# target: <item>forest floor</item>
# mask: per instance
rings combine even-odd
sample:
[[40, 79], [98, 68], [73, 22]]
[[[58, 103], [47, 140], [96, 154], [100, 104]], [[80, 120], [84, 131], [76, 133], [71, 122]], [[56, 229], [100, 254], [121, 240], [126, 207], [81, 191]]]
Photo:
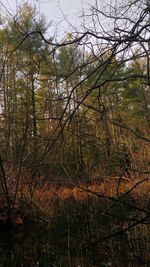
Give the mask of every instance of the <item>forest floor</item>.
[[[126, 177], [105, 177], [104, 181], [90, 180], [76, 184], [70, 183], [53, 184], [49, 182], [34, 187], [34, 193], [27, 183], [18, 195], [16, 202], [12, 207], [11, 219], [12, 225], [11, 231], [22, 233], [34, 233], [39, 235], [40, 231], [44, 231], [45, 238], [42, 236], [43, 244], [43, 248], [47, 243], [52, 247], [57, 256], [59, 250], [59, 257], [66, 255], [72, 259], [82, 256], [84, 258], [90, 258], [90, 262], [94, 262], [94, 265], [86, 265], [89, 266], [101, 266], [100, 263], [107, 260], [113, 264], [110, 266], [139, 266], [139, 259], [142, 263], [146, 262], [146, 267], [149, 262], [150, 248], [150, 213], [149, 209], [150, 203], [150, 196], [149, 192], [150, 186], [150, 180], [147, 178], [142, 178], [130, 179]], [[7, 220], [7, 213], [8, 207], [4, 198], [0, 202], [0, 231], [1, 233], [8, 229]]]
[[[19, 190], [18, 196], [15, 203], [11, 205], [13, 222], [17, 225], [21, 225], [28, 221], [37, 221], [43, 218], [43, 221], [48, 222], [55, 217], [56, 218], [63, 209], [67, 209], [72, 208], [72, 204], [79, 205], [85, 203], [87, 203], [90, 198], [91, 203], [93, 201], [95, 206], [101, 202], [103, 203], [104, 201], [108, 202], [108, 206], [114, 205], [123, 202], [125, 206], [129, 206], [124, 202], [128, 203], [133, 202], [132, 205], [136, 209], [137, 206], [137, 211], [148, 210], [150, 202], [150, 196], [149, 192], [150, 186], [150, 179], [146, 178], [141, 179], [139, 178], [133, 179], [125, 177], [104, 177], [103, 181], [96, 179], [91, 180], [87, 180], [83, 182], [79, 182], [78, 184], [61, 182], [60, 184], [48, 182], [44, 182], [43, 185], [39, 185], [35, 186], [32, 190], [30, 185], [26, 184], [20, 192]], [[7, 221], [7, 215], [8, 205], [3, 195], [0, 201], [0, 222], [3, 222]], [[14, 202], [12, 198], [10, 198], [10, 202]]]

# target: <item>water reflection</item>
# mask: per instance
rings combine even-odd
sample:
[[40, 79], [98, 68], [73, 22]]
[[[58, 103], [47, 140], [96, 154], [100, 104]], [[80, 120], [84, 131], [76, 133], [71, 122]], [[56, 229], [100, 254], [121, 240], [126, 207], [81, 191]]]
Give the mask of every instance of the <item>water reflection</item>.
[[[48, 228], [34, 231], [24, 233], [22, 232], [14, 234], [11, 233], [0, 235], [0, 267], [140, 267], [138, 266], [148, 267], [149, 262], [143, 262], [149, 259], [149, 243], [148, 239], [146, 240], [149, 227], [145, 226], [144, 227], [146, 231], [141, 232], [137, 229], [132, 231], [132, 235], [129, 233], [125, 233], [114, 238], [101, 243], [95, 243], [95, 244], [88, 242], [89, 234], [87, 227], [87, 225], [82, 225], [82, 227], [78, 227], [77, 231], [73, 231], [69, 233], [64, 229], [52, 229]], [[98, 235], [98, 229], [95, 229], [91, 236]], [[83, 247], [83, 244], [88, 246]]]
[[[45, 237], [47, 236], [40, 236], [40, 233], [28, 234], [20, 234], [14, 235], [6, 234], [0, 236], [1, 243], [0, 244], [0, 267], [22, 267], [20, 266], [27, 267], [54, 267], [77, 266], [84, 266], [82, 260], [80, 257], [76, 257], [75, 252], [71, 255], [66, 251], [65, 247], [61, 246], [62, 241], [58, 242], [52, 242]], [[69, 258], [73, 256], [72, 260]]]

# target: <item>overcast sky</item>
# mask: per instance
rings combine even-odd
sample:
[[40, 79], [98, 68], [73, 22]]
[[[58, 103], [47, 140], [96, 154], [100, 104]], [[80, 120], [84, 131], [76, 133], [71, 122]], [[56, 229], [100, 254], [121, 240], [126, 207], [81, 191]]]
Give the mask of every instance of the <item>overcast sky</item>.
[[[57, 26], [58, 32], [62, 34], [68, 31], [72, 29], [70, 28], [69, 30], [69, 26], [66, 21], [65, 23], [65, 18], [72, 24], [76, 26], [81, 24], [82, 22], [81, 16], [84, 8], [84, 11], [87, 11], [89, 9], [89, 5], [94, 1], [92, 0], [31, 0], [27, 2], [29, 2], [33, 5], [36, 5], [39, 11], [46, 16], [47, 23], [48, 22], [52, 21], [52, 24], [51, 31], [55, 31], [56, 26]], [[10, 12], [13, 16], [16, 12], [18, 4], [19, 5], [27, 1], [17, 0], [4, 0], [0, 1], [0, 9], [2, 13], [2, 11], [6, 14]], [[5, 9], [6, 6], [8, 10]], [[80, 16], [80, 21], [79, 19]]]

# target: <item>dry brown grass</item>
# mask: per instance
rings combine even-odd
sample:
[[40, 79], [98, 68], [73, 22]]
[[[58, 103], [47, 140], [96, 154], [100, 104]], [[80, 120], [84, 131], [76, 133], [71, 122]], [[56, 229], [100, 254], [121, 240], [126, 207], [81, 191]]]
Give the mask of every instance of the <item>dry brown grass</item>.
[[[20, 199], [27, 203], [30, 208], [31, 205], [36, 207], [36, 210], [40, 210], [40, 212], [49, 216], [53, 216], [56, 210], [60, 209], [64, 204], [73, 201], [80, 203], [81, 202], [86, 202], [89, 198], [93, 199], [97, 198], [96, 194], [102, 194], [100, 195], [116, 198], [124, 195], [131, 197], [138, 204], [142, 206], [145, 205], [147, 206], [150, 201], [150, 196], [149, 192], [150, 188], [150, 179], [147, 178], [146, 174], [142, 174], [141, 178], [138, 174], [135, 178], [131, 177], [115, 177], [105, 176], [103, 180], [94, 179], [88, 183], [84, 182], [81, 182], [77, 184], [70, 183], [66, 183], [61, 182], [61, 186], [56, 180], [53, 184], [51, 181], [45, 182], [43, 177], [38, 177], [34, 180], [32, 180], [32, 173], [22, 171], [17, 194], [17, 198], [20, 202]], [[11, 172], [11, 177], [12, 178], [8, 180], [9, 188], [12, 194], [15, 192], [16, 181], [16, 177], [17, 177], [15, 172]], [[100, 196], [98, 202], [101, 201]], [[10, 175], [10, 173], [8, 173], [8, 178]]]
[[[101, 194], [110, 197], [116, 198], [125, 195], [133, 198], [137, 204], [144, 205], [148, 203], [150, 198], [149, 190], [150, 188], [150, 180], [142, 178], [142, 179], [137, 178], [135, 179], [125, 179], [119, 180], [119, 177], [106, 177], [103, 182], [99, 183], [95, 182], [91, 183], [93, 184], [87, 185], [84, 183], [80, 183], [75, 186], [61, 186], [58, 188], [55, 186], [50, 186], [47, 182], [41, 187], [36, 187], [33, 195], [32, 202], [40, 208], [43, 213], [47, 214], [52, 217], [58, 207], [62, 207], [64, 203], [69, 202], [73, 200], [77, 202], [82, 202], [86, 201], [89, 197], [92, 198], [96, 197], [95, 194]], [[27, 185], [24, 189], [24, 196], [26, 200], [30, 200], [30, 195]]]

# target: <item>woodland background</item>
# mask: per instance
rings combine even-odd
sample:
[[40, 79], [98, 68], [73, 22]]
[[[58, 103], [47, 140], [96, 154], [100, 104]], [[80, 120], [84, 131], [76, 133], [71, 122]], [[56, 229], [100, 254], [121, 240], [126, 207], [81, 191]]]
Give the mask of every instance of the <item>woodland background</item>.
[[[1, 16], [0, 27], [0, 179], [1, 186], [0, 191], [1, 196], [0, 209], [0, 224], [2, 229], [6, 226], [24, 227], [34, 221], [50, 223], [57, 232], [56, 236], [64, 231], [66, 235], [66, 250], [68, 265], [72, 266], [71, 248], [73, 252], [80, 240], [74, 236], [74, 230], [83, 237], [80, 253], [84, 256], [88, 246], [91, 250], [95, 243], [91, 261], [96, 262], [109, 258], [113, 266], [124, 266], [117, 262], [116, 255], [125, 255], [126, 248], [121, 254], [117, 254], [121, 243], [107, 243], [111, 238], [126, 233], [125, 239], [128, 245], [127, 251], [131, 252], [126, 257], [133, 266], [138, 266], [137, 259], [147, 266], [149, 259], [149, 241], [148, 232], [150, 211], [149, 210], [150, 136], [150, 33], [150, 8], [149, 1], [130, 1], [110, 3], [103, 8], [97, 0], [87, 14], [83, 13], [84, 23], [80, 29], [74, 28], [64, 36], [61, 41], [56, 40], [57, 35], [49, 36], [49, 30], [51, 26], [47, 24], [46, 20], [30, 3], [25, 3], [19, 7], [16, 16]], [[106, 249], [99, 244], [106, 241]]]

